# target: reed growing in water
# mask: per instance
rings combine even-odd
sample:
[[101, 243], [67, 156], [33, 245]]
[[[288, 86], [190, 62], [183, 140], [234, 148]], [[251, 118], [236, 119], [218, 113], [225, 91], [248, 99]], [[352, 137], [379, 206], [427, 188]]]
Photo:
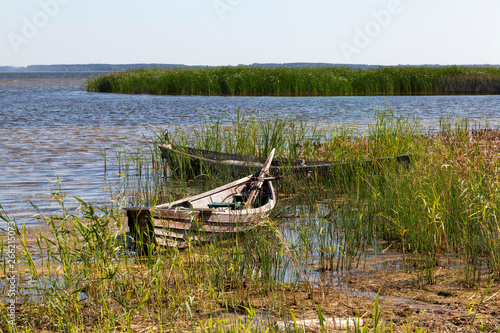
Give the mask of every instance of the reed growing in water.
[[88, 79], [85, 87], [86, 91], [137, 94], [172, 95], [227, 95], [250, 96], [326, 96], [349, 95], [401, 95], [424, 94], [500, 94], [500, 69], [489, 67], [460, 67], [456, 66], [436, 67], [382, 67], [375, 69], [352, 69], [345, 67], [295, 68], [283, 67], [273, 68], [240, 66], [242, 67], [212, 67], [198, 68], [194, 67], [166, 69], [152, 68], [110, 73]]
[[[325, 177], [284, 178], [279, 182], [280, 203], [271, 219], [249, 233], [226, 240], [190, 247], [184, 251], [150, 247], [141, 255], [129, 252], [120, 208], [124, 204], [153, 205], [157, 202], [180, 198], [227, 181], [227, 174], [209, 174], [194, 180], [164, 179], [154, 144], [147, 149], [117, 152], [126, 191], [122, 202], [115, 201], [104, 207], [96, 207], [79, 199], [79, 212], [71, 211], [64, 203], [65, 193], [57, 186], [52, 196], [61, 209], [58, 213], [43, 218], [48, 229], [39, 233], [20, 227], [16, 230], [17, 238], [16, 258], [19, 275], [17, 282], [18, 299], [15, 318], [16, 326], [24, 331], [110, 331], [278, 332], [284, 320], [289, 323], [288, 330], [297, 330], [297, 317], [314, 309], [325, 332], [323, 312], [329, 308], [337, 316], [357, 316], [351, 302], [339, 291], [337, 282], [317, 279], [317, 271], [341, 273], [366, 263], [374, 252], [380, 252], [390, 246], [402, 252], [410, 263], [404, 268], [409, 272], [418, 271], [421, 285], [435, 284], [436, 270], [452, 258], [462, 281], [471, 286], [490, 280], [500, 281], [500, 228], [498, 224], [500, 188], [497, 170], [500, 151], [500, 131], [462, 120], [443, 120], [441, 134], [427, 135], [416, 119], [405, 118], [384, 109], [376, 109], [368, 128], [356, 131], [341, 125], [336, 128], [322, 128], [303, 119], [237, 114], [233, 121], [223, 123], [221, 119], [206, 119], [196, 130], [180, 128], [170, 135], [171, 140], [195, 146], [256, 155], [265, 154], [266, 147], [277, 147], [280, 156], [336, 160], [386, 156], [406, 152], [412, 153], [412, 165], [407, 169], [390, 162], [375, 169], [335, 169]], [[383, 312], [377, 297], [370, 316], [364, 317], [365, 324], [356, 326], [352, 331], [417, 332], [410, 319], [393, 325]], [[0, 304], [0, 330], [12, 331], [7, 303]], [[473, 322], [475, 316], [465, 324], [471, 329], [483, 327]], [[8, 276], [8, 265], [4, 260], [1, 273]], [[254, 143], [243, 139], [245, 134], [254, 136]], [[2, 252], [7, 241], [5, 234], [2, 238]], [[0, 214], [4, 220], [9, 221], [7, 214]]]
[[[437, 263], [443, 257], [455, 254], [463, 260], [466, 274], [465, 280], [473, 286], [484, 276], [500, 279], [500, 230], [497, 217], [500, 212], [500, 184], [497, 173], [500, 154], [500, 132], [480, 124], [471, 124], [467, 119], [453, 120], [442, 119], [440, 134], [425, 134], [430, 131], [420, 125], [418, 118], [412, 119], [396, 115], [392, 109], [376, 108], [367, 128], [355, 130], [342, 126], [324, 128], [300, 118], [273, 116], [244, 115], [240, 112], [223, 124], [222, 118], [205, 119], [197, 129], [185, 131], [180, 127], [171, 137], [172, 144], [253, 156], [266, 156], [266, 144], [276, 148], [276, 156], [311, 160], [352, 161], [395, 156], [399, 154], [412, 153], [412, 166], [408, 169], [397, 167], [395, 159], [381, 165], [374, 174], [373, 168], [364, 168], [356, 164], [335, 168], [325, 177], [310, 176], [305, 182], [286, 176], [280, 183], [280, 193], [286, 197], [298, 197], [301, 202], [320, 201], [329, 208], [316, 219], [342, 223], [332, 228], [344, 231], [340, 247], [353, 246], [349, 253], [360, 255], [360, 249], [371, 246], [374, 239], [381, 239], [404, 251], [418, 254], [418, 265], [425, 270], [424, 282], [432, 284]], [[220, 174], [206, 176], [220, 178]], [[481, 273], [486, 266], [488, 273]], [[337, 216], [332, 221], [328, 216]]]

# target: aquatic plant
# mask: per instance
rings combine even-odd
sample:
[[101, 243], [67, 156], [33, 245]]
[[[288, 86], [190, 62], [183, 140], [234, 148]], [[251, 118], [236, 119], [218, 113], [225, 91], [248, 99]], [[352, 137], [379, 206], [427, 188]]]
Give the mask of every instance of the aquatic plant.
[[239, 67], [195, 67], [163, 69], [159, 68], [149, 68], [110, 73], [88, 79], [85, 87], [86, 91], [137, 94], [173, 95], [229, 95], [252, 96], [320, 96], [359, 95], [401, 95], [424, 94], [498, 94], [500, 90], [500, 69], [491, 67], [442, 66], [438, 67], [413, 66], [383, 67], [372, 69], [353, 69], [345, 67], [307, 67], [301, 68], [279, 67], [274, 68], [238, 66]]
[[[330, 226], [320, 223], [304, 234], [318, 232], [323, 235], [319, 252], [310, 253], [309, 257], [322, 256], [323, 265], [332, 265], [327, 253], [336, 253], [341, 259], [342, 267], [350, 267], [354, 258], [361, 258], [365, 248], [374, 246], [373, 239], [381, 239], [404, 251], [418, 254], [419, 265], [424, 271], [422, 283], [434, 283], [435, 268], [440, 259], [454, 253], [463, 260], [468, 283], [474, 284], [480, 282], [484, 266], [489, 267], [488, 272], [498, 278], [498, 227], [498, 202], [499, 184], [496, 173], [498, 166], [497, 158], [500, 145], [495, 130], [482, 129], [481, 124], [472, 124], [466, 119], [450, 120], [442, 119], [440, 135], [426, 135], [430, 132], [421, 126], [418, 118], [401, 117], [393, 109], [375, 108], [366, 129], [354, 131], [341, 126], [333, 128], [318, 128], [304, 119], [239, 113], [233, 120], [205, 119], [198, 129], [190, 128], [188, 133], [179, 128], [171, 138], [171, 142], [178, 146], [186, 145], [254, 156], [264, 156], [267, 142], [272, 141], [277, 150], [276, 156], [333, 161], [360, 160], [411, 153], [411, 167], [407, 169], [390, 160], [373, 168], [354, 164], [350, 167], [334, 168], [327, 177], [299, 179], [285, 176], [280, 182], [279, 191], [285, 197], [294, 196], [314, 202], [318, 200], [331, 207], [332, 213], [305, 220], [331, 221], [339, 232], [336, 238], [330, 240], [323, 230], [330, 230]], [[305, 255], [312, 248], [308, 238], [296, 244], [299, 252]], [[220, 173], [205, 175], [222, 179]], [[302, 220], [298, 225], [306, 227]], [[252, 140], [244, 140], [245, 135]]]
[[[64, 199], [68, 196], [56, 185], [52, 196], [61, 209], [49, 215], [36, 211], [46, 226], [39, 229], [17, 228], [16, 258], [21, 277], [30, 277], [29, 281], [19, 278], [19, 301], [15, 320], [16, 326], [24, 331], [183, 331], [226, 332], [230, 331], [269, 332], [298, 327], [302, 315], [312, 313], [319, 318], [318, 330], [328, 330], [326, 315], [339, 311], [331, 303], [342, 304], [343, 314], [357, 320], [362, 316], [365, 324], [353, 326], [356, 332], [423, 331], [416, 317], [393, 323], [376, 295], [367, 312], [357, 313], [351, 297], [339, 292], [340, 278], [354, 269], [364, 267], [372, 256], [393, 247], [404, 256], [405, 273], [417, 276], [419, 285], [436, 283], [438, 270], [451, 266], [464, 286], [489, 286], [479, 294], [479, 301], [464, 305], [464, 327], [481, 330], [491, 281], [500, 281], [500, 229], [498, 225], [500, 189], [498, 157], [500, 153], [500, 129], [471, 123], [468, 119], [442, 120], [441, 132], [424, 136], [418, 120], [401, 117], [392, 110], [375, 108], [372, 120], [366, 129], [353, 130], [341, 125], [336, 128], [320, 128], [302, 119], [240, 114], [233, 120], [207, 119], [198, 128], [180, 128], [170, 133], [170, 141], [202, 147], [218, 147], [229, 152], [261, 154], [267, 149], [264, 140], [273, 140], [284, 156], [327, 158], [334, 160], [372, 158], [411, 152], [412, 158], [409, 168], [391, 160], [373, 166], [334, 169], [324, 177], [293, 177], [285, 174], [279, 183], [279, 204], [270, 219], [248, 233], [181, 250], [157, 247], [148, 242], [142, 251], [131, 252], [127, 227], [121, 208], [125, 205], [149, 205], [190, 195], [225, 182], [229, 176], [222, 171], [206, 173], [203, 177], [178, 179], [170, 170], [164, 170], [156, 146], [164, 137], [162, 130], [156, 134], [150, 147], [116, 151], [123, 180], [117, 188], [121, 198], [99, 208], [76, 198], [77, 210], [67, 206]], [[4, 301], [0, 306], [0, 330], [13, 331], [7, 320], [7, 309]], [[244, 132], [263, 139], [245, 145]], [[5, 255], [5, 238], [1, 235], [0, 254]], [[339, 273], [329, 280], [321, 273]], [[498, 326], [490, 323], [489, 330], [498, 330]]]

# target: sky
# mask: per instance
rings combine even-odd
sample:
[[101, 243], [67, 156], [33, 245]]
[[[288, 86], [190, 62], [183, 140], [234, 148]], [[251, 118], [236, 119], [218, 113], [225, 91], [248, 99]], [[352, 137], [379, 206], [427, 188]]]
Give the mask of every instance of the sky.
[[287, 0], [138, 0], [0, 0], [0, 66], [23, 66], [39, 64], [73, 64], [106, 63], [111, 64], [152, 63], [220, 66], [259, 63], [320, 62], [328, 63], [381, 65], [464, 64], [500, 64], [500, 0], [494, 0], [311, 0], [307, 1]]

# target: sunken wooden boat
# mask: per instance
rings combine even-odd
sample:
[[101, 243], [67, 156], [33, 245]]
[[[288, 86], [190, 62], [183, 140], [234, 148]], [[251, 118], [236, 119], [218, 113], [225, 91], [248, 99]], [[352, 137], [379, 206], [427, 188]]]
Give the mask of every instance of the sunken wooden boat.
[[[214, 171], [230, 171], [234, 174], [248, 174], [261, 168], [266, 159], [262, 157], [253, 157], [207, 150], [198, 149], [190, 147], [176, 147], [169, 143], [158, 145], [163, 160], [175, 174], [183, 173], [191, 176], [195, 176]], [[289, 173], [294, 174], [328, 174], [333, 168], [341, 168], [361, 166], [372, 166], [377, 167], [386, 161], [394, 160], [405, 166], [409, 166], [411, 156], [407, 154], [403, 154], [395, 157], [389, 157], [373, 159], [368, 159], [360, 161], [339, 162], [323, 161], [307, 161], [302, 159], [282, 158], [274, 158], [270, 167], [270, 172], [272, 175]]]
[[269, 170], [274, 154], [274, 148], [259, 172], [206, 192], [180, 200], [151, 207], [126, 207], [129, 229], [136, 244], [154, 244], [172, 247], [185, 248], [191, 243], [208, 241], [246, 231], [252, 229], [265, 219], [275, 206], [277, 200], [272, 181], [276, 178], [269, 176]]

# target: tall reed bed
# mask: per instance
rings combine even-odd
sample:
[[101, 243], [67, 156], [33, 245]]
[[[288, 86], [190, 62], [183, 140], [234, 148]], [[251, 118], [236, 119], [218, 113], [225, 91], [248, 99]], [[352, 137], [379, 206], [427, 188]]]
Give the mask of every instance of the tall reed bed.
[[465, 67], [453, 66], [431, 67], [380, 67], [376, 69], [353, 69], [345, 67], [294, 68], [286, 67], [267, 68], [239, 66], [240, 67], [195, 67], [166, 69], [150, 68], [111, 73], [88, 79], [85, 87], [86, 91], [137, 94], [173, 95], [200, 95], [281, 96], [326, 96], [349, 95], [400, 95], [423, 94], [498, 94], [500, 90], [500, 69], [489, 67]]
[[186, 131], [178, 127], [174, 133], [168, 134], [169, 142], [177, 147], [190, 146], [200, 149], [232, 153], [249, 156], [267, 156], [273, 148], [280, 157], [313, 159], [319, 152], [319, 143], [322, 135], [315, 125], [300, 117], [281, 116], [277, 114], [270, 116], [263, 115], [255, 111], [238, 108], [237, 112], [233, 115], [229, 114], [215, 118], [206, 117], [201, 120], [199, 125], [190, 131]]
[[[17, 231], [18, 243], [16, 251], [19, 273], [18, 287], [27, 294], [19, 297], [15, 319], [17, 327], [25, 331], [110, 331], [283, 332], [283, 322], [288, 323], [288, 331], [298, 330], [297, 317], [312, 313], [319, 318], [321, 330], [326, 331], [324, 313], [334, 303], [339, 307], [329, 309], [337, 316], [357, 316], [353, 304], [339, 294], [336, 279], [326, 280], [321, 272], [341, 272], [359, 267], [370, 260], [370, 254], [391, 247], [399, 250], [411, 264], [405, 269], [418, 272], [421, 284], [435, 284], [436, 270], [453, 259], [463, 282], [473, 286], [487, 280], [500, 280], [500, 250], [498, 157], [500, 153], [500, 130], [469, 123], [466, 119], [454, 121], [443, 120], [441, 135], [423, 136], [418, 120], [401, 117], [389, 109], [376, 109], [367, 129], [355, 131], [341, 125], [336, 128], [322, 128], [303, 119], [264, 116], [238, 113], [233, 120], [207, 119], [196, 130], [180, 128], [170, 134], [170, 141], [232, 152], [264, 154], [267, 147], [278, 147], [278, 156], [327, 158], [334, 160], [357, 157], [379, 157], [406, 152], [413, 154], [409, 169], [389, 159], [373, 168], [356, 166], [334, 169], [324, 177], [284, 175], [279, 184], [279, 203], [270, 220], [248, 233], [183, 250], [159, 248], [147, 243], [142, 255], [129, 251], [126, 242], [128, 236], [120, 202], [113, 201], [101, 208], [79, 200], [78, 212], [65, 206], [60, 186], [54, 189], [55, 203], [61, 206], [60, 212], [45, 217], [46, 231], [37, 234], [21, 226]], [[164, 135], [160, 132], [151, 148], [134, 151], [117, 150], [123, 173], [126, 205], [153, 205], [157, 202], [190, 195], [225, 182], [229, 175], [215, 172], [193, 179], [175, 179], [168, 171], [165, 177], [154, 147]], [[377, 297], [370, 315], [363, 318], [365, 324], [356, 326], [353, 331], [418, 332], [411, 319], [386, 326]], [[0, 308], [0, 330], [13, 331], [8, 324], [7, 309], [4, 301]], [[480, 330], [481, 325], [474, 323], [478, 309], [464, 327]], [[243, 134], [251, 135], [255, 134], [250, 145]]]
[[[331, 223], [325, 230], [338, 230], [342, 236], [320, 246], [307, 238], [314, 249], [324, 248], [333, 253], [343, 247], [348, 263], [351, 256], [361, 256], [364, 248], [373, 247], [374, 240], [385, 240], [405, 253], [417, 254], [419, 267], [423, 268], [422, 282], [433, 283], [435, 270], [441, 259], [454, 255], [464, 262], [465, 280], [472, 285], [480, 282], [481, 278], [500, 278], [498, 266], [500, 252], [497, 244], [500, 236], [498, 224], [499, 186], [497, 171], [500, 146], [499, 132], [480, 124], [472, 124], [466, 119], [442, 120], [441, 135], [424, 135], [430, 131], [421, 126], [418, 118], [401, 117], [391, 109], [376, 108], [366, 129], [356, 131], [341, 125], [335, 128], [321, 128], [302, 119], [273, 116], [244, 115], [240, 110], [233, 119], [223, 123], [221, 118], [204, 120], [200, 127], [187, 133], [180, 129], [171, 136], [173, 145], [188, 145], [202, 148], [255, 156], [265, 156], [267, 147], [277, 147], [277, 157], [303, 158], [307, 160], [360, 161], [370, 158], [393, 157], [399, 154], [410, 153], [412, 162], [409, 169], [397, 164], [396, 159], [389, 159], [375, 167], [364, 167], [362, 163], [341, 164], [327, 175], [318, 178], [311, 174], [303, 179], [287, 174], [280, 182], [280, 194], [284, 197], [297, 197], [304, 202], [320, 202], [330, 208], [325, 215], [315, 215], [317, 219]], [[324, 255], [315, 251], [314, 256]]]
[[[366, 161], [385, 158], [393, 159], [396, 155], [408, 153], [412, 148], [412, 139], [421, 132], [418, 121], [395, 116], [393, 109], [374, 109], [374, 116], [369, 131], [349, 127], [343, 124], [326, 127], [317, 123], [312, 123], [299, 116], [264, 115], [255, 111], [238, 108], [236, 113], [213, 118], [207, 117], [201, 120], [199, 126], [185, 128], [179, 127], [164, 135], [158, 133], [157, 137], [160, 142], [172, 145], [176, 150], [185, 151], [187, 146], [199, 149], [253, 157], [266, 157], [272, 148], [276, 149], [276, 157], [292, 159], [296, 162], [319, 161], [333, 161], [339, 164], [332, 168], [347, 174], [352, 174], [352, 168], [359, 167]], [[174, 154], [176, 168], [171, 171], [181, 178], [204, 175], [219, 176], [228, 175], [233, 176], [229, 165], [225, 169], [223, 163], [212, 171], [209, 164], [202, 163], [203, 170], [192, 170], [193, 166], [184, 154]], [[281, 172], [293, 172], [287, 168], [286, 161], [282, 161], [283, 167]], [[319, 176], [313, 170], [308, 177]]]
[[[198, 331], [200, 326], [205, 329], [226, 331], [233, 325], [245, 325], [245, 320], [224, 320], [219, 313], [247, 315], [249, 319], [256, 315], [253, 307], [265, 301], [271, 310], [287, 314], [284, 278], [287, 267], [284, 263], [282, 245], [274, 233], [265, 228], [256, 228], [246, 235], [189, 248], [183, 251], [156, 248], [148, 244], [147, 250], [141, 253], [130, 252], [119, 206], [114, 203], [98, 208], [76, 198], [79, 203], [78, 212], [70, 211], [61, 199], [61, 189], [56, 187], [54, 191], [55, 204], [59, 204], [61, 209], [55, 214], [44, 217], [46, 228], [38, 234], [24, 227], [16, 229], [18, 240], [16, 252], [16, 298], [15, 326], [11, 326], [5, 301], [0, 306], [0, 329], [5, 332], [26, 331], [93, 331], [108, 332], [123, 331], [127, 332], [146, 331]], [[272, 328], [276, 317], [260, 324]], [[249, 325], [248, 330], [253, 332], [255, 327]], [[1, 218], [10, 221], [5, 214]], [[218, 320], [212, 322], [212, 316]]]
[[[401, 250], [419, 254], [422, 266], [427, 270], [426, 283], [434, 283], [434, 273], [440, 261], [454, 254], [462, 260], [465, 273], [465, 280], [472, 285], [479, 283], [483, 279], [500, 279], [498, 261], [500, 255], [498, 244], [500, 233], [498, 218], [499, 204], [498, 160], [500, 151], [500, 141], [498, 129], [494, 131], [482, 130], [479, 125], [472, 126], [466, 119], [455, 123], [443, 122], [443, 135], [421, 138], [419, 146], [421, 157], [416, 159], [409, 173], [396, 175], [388, 174], [381, 180], [371, 183], [373, 199], [370, 203], [376, 208], [374, 220], [384, 237], [391, 241], [397, 240]], [[489, 136], [483, 133], [496, 133]]]

